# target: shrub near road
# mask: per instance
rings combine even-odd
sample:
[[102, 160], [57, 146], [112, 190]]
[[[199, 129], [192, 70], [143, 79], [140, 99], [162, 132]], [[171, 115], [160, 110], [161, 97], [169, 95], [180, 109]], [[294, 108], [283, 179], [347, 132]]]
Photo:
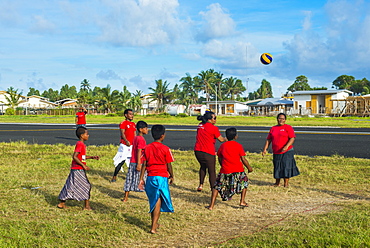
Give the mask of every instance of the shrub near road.
[[[287, 123], [293, 126], [319, 126], [336, 127], [359, 128], [370, 128], [370, 117], [316, 117], [312, 118], [308, 117], [293, 117], [287, 116]], [[269, 126], [276, 125], [276, 116], [270, 117], [230, 116], [217, 116], [217, 126]], [[75, 116], [49, 116], [45, 115], [35, 116], [30, 115], [26, 116], [10, 116], [4, 115], [0, 117], [0, 122], [13, 123], [68, 123], [73, 125], [75, 120]], [[150, 125], [154, 124], [173, 125], [192, 125], [196, 126], [198, 123], [195, 116], [189, 116], [185, 117], [177, 116], [171, 116], [164, 114], [159, 114], [157, 115], [147, 115], [145, 116], [135, 115], [135, 121], [142, 120], [146, 121]], [[87, 124], [119, 124], [125, 117], [113, 114], [111, 115], [87, 115]]]
[[122, 203], [124, 174], [119, 177], [116, 183], [110, 183], [112, 168], [112, 160], [117, 148], [114, 146], [88, 147], [89, 153], [99, 155], [101, 160], [88, 163], [92, 170], [87, 172], [92, 185], [91, 202], [92, 211], [82, 211], [80, 202], [69, 202], [70, 208], [65, 210], [57, 209], [58, 195], [69, 171], [73, 146], [57, 145], [31, 145], [24, 142], [0, 143], [0, 176], [0, 247], [130, 247], [134, 246], [149, 247], [207, 247], [211, 246], [242, 247], [370, 247], [370, 231], [368, 211], [370, 204], [368, 159], [363, 159], [336, 157], [315, 157], [295, 156], [302, 175], [294, 178], [290, 188], [270, 187], [273, 182], [271, 157], [262, 158], [261, 154], [248, 154], [247, 157], [255, 171], [249, 175], [251, 182], [246, 199], [250, 207], [242, 209], [237, 206], [238, 196], [230, 202], [222, 202], [218, 197], [215, 209], [211, 212], [204, 207], [209, 204], [210, 192], [196, 192], [198, 166], [192, 151], [172, 151], [176, 160], [173, 164], [176, 185], [171, 186], [171, 190], [175, 213], [171, 214], [163, 213], [160, 218], [162, 227], [157, 235], [149, 235], [150, 219], [145, 193], [133, 192], [130, 202]]

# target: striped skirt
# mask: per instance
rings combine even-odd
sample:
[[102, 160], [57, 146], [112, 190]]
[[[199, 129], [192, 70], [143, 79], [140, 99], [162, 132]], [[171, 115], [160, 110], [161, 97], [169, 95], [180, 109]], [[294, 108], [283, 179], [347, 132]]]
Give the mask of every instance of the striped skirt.
[[86, 175], [86, 174], [85, 170], [71, 170], [69, 175], [63, 188], [60, 193], [58, 198], [63, 201], [68, 200], [78, 200], [76, 201], [88, 200], [90, 199], [90, 195], [91, 185]]
[[[124, 186], [124, 191], [129, 191], [144, 192], [144, 191], [139, 189], [138, 186], [141, 172], [136, 170], [137, 164], [138, 163], [130, 163], [129, 166], [128, 171], [126, 176], [126, 180]], [[146, 177], [145, 175], [143, 179], [145, 182]]]

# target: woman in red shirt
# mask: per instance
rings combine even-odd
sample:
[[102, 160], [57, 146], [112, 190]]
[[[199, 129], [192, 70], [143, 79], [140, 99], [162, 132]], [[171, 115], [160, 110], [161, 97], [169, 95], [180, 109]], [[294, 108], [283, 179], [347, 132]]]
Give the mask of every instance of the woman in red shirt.
[[198, 116], [197, 120], [201, 121], [197, 127], [197, 131], [196, 142], [194, 148], [195, 155], [200, 165], [199, 176], [199, 185], [196, 191], [200, 191], [203, 189], [203, 185], [207, 170], [209, 175], [210, 189], [214, 186], [216, 178], [215, 166], [216, 162], [216, 152], [215, 147], [216, 139], [223, 143], [226, 139], [221, 136], [219, 129], [215, 126], [216, 120], [216, 116], [212, 111], [208, 111], [202, 116]]
[[294, 158], [293, 144], [295, 140], [295, 134], [293, 128], [289, 125], [285, 124], [286, 120], [286, 115], [283, 113], [279, 113], [277, 116], [277, 121], [278, 125], [272, 127], [268, 135], [262, 154], [264, 156], [267, 152], [268, 147], [272, 143], [273, 156], [274, 172], [274, 177], [276, 180], [274, 186], [279, 186], [281, 178], [285, 179], [284, 180], [284, 187], [289, 187], [289, 179], [300, 174]]

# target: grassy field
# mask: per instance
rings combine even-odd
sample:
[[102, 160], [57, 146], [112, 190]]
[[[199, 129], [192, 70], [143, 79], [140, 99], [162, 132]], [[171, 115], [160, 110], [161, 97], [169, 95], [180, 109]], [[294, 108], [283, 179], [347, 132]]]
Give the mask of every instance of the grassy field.
[[246, 155], [255, 171], [248, 175], [251, 182], [246, 199], [250, 206], [246, 208], [238, 207], [239, 195], [230, 201], [223, 202], [218, 198], [213, 212], [205, 208], [210, 199], [210, 191], [196, 192], [198, 177], [197, 172], [199, 167], [191, 151], [173, 151], [176, 160], [173, 164], [175, 176], [175, 183], [170, 189], [175, 210], [173, 214], [163, 213], [160, 219], [161, 227], [156, 235], [149, 234], [150, 222], [147, 199], [145, 193], [131, 193], [127, 203], [121, 202], [125, 173], [120, 173], [117, 183], [109, 183], [113, 170], [112, 159], [117, 149], [115, 146], [88, 146], [87, 155], [100, 155], [101, 161], [89, 160], [87, 165], [93, 169], [87, 173], [92, 186], [91, 205], [94, 211], [82, 211], [82, 202], [68, 201], [69, 209], [63, 210], [56, 208], [58, 195], [68, 175], [73, 146], [59, 145], [39, 145], [17, 142], [15, 143], [0, 143], [1, 160], [0, 165], [0, 247], [162, 247], [370, 247], [370, 229], [369, 212], [370, 202], [369, 179], [369, 160], [334, 156], [330, 157], [317, 157], [295, 156], [302, 175], [292, 178], [290, 188], [270, 187], [272, 181], [272, 156], [262, 158], [260, 154]]
[[[293, 126], [317, 126], [340, 127], [363, 128], [370, 128], [370, 117], [312, 117], [314, 118], [306, 117], [288, 117], [287, 123]], [[217, 125], [224, 126], [271, 126], [276, 124], [276, 117], [256, 117], [234, 116], [217, 116]], [[75, 116], [50, 116], [44, 115], [34, 116], [30, 115], [26, 116], [10, 116], [4, 115], [0, 117], [0, 122], [13, 123], [74, 123]], [[150, 124], [179, 125], [197, 125], [198, 123], [195, 116], [183, 117], [174, 116], [154, 115], [140, 116], [136, 114], [134, 121], [143, 120]], [[88, 115], [87, 116], [87, 124], [98, 124], [102, 123], [107, 124], [117, 124], [124, 120], [122, 116], [89, 115]]]

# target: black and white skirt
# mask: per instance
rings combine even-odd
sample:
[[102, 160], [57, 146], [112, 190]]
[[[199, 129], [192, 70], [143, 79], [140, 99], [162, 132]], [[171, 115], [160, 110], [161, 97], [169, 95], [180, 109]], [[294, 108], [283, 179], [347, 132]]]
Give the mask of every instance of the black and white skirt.
[[80, 201], [85, 200], [89, 200], [90, 198], [91, 185], [86, 175], [86, 174], [85, 170], [71, 170], [69, 175], [63, 188], [60, 193], [58, 198], [63, 201], [68, 200], [75, 200]]

